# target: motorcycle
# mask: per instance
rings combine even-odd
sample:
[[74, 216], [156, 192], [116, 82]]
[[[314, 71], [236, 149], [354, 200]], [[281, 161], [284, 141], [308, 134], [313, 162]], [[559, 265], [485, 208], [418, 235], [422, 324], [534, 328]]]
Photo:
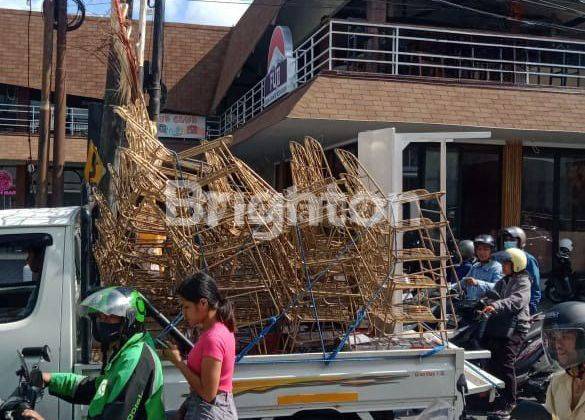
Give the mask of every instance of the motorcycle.
[[556, 263], [555, 266], [555, 271], [547, 281], [545, 292], [546, 297], [553, 303], [559, 303], [567, 301], [576, 300], [585, 301], [585, 279], [578, 277], [572, 268], [570, 250], [566, 248], [561, 248], [555, 256]]
[[[531, 327], [519, 353], [516, 363], [516, 373], [518, 393], [521, 397], [534, 398], [539, 402], [544, 403], [548, 384], [553, 368], [549, 363], [544, 352], [541, 335], [541, 323], [540, 314], [535, 314], [531, 320]], [[481, 350], [484, 336], [489, 336], [491, 328], [495, 328], [490, 322], [490, 317], [480, 312], [491, 302], [500, 299], [499, 295], [493, 291], [489, 291], [482, 299], [474, 301], [461, 300], [453, 304], [458, 318], [459, 327], [450, 340], [455, 344], [468, 350]], [[485, 362], [479, 361], [480, 366]]]
[[[11, 395], [4, 402], [0, 397], [0, 420], [24, 420], [28, 418], [23, 415], [24, 411], [28, 409], [34, 410], [37, 401], [41, 399], [43, 395], [43, 389], [33, 386], [31, 382], [31, 374], [32, 370], [37, 370], [42, 360], [50, 363], [50, 349], [47, 345], [43, 347], [35, 347], [23, 348], [22, 351], [16, 351], [21, 363], [21, 365], [16, 374], [18, 377], [18, 385]], [[31, 371], [24, 357], [34, 357], [39, 356], [39, 362], [33, 366]]]

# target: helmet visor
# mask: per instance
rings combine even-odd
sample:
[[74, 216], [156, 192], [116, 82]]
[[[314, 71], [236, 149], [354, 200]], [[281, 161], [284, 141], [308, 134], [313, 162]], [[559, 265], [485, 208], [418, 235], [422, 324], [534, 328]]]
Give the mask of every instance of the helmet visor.
[[86, 298], [80, 305], [79, 312], [81, 316], [88, 316], [93, 314], [100, 313], [107, 315], [114, 315], [122, 317], [125, 317], [130, 304], [130, 298], [115, 288], [106, 288], [93, 293]]
[[585, 331], [581, 328], [576, 328], [556, 329], [543, 330], [542, 336], [543, 340], [543, 345], [547, 356], [551, 364], [556, 364], [562, 368], [566, 369], [577, 366], [585, 361]]

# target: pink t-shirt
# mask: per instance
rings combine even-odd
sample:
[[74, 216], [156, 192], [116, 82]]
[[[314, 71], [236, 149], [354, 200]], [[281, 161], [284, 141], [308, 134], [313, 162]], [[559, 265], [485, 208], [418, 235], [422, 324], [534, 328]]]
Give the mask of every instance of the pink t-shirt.
[[210, 357], [222, 362], [220, 379], [218, 390], [226, 392], [232, 392], [232, 381], [235, 364], [235, 337], [222, 322], [216, 322], [211, 328], [201, 333], [200, 337], [193, 348], [189, 353], [187, 360], [187, 365], [190, 370], [198, 375], [201, 375], [201, 366], [203, 357]]

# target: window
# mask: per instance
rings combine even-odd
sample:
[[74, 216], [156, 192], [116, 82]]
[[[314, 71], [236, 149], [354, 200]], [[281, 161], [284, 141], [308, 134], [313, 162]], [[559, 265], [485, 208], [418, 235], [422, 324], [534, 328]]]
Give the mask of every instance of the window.
[[526, 250], [537, 258], [541, 273], [549, 273], [552, 268], [552, 251], [554, 199], [555, 160], [554, 156], [545, 152], [536, 154], [526, 148], [523, 163], [523, 172], [521, 224], [527, 235], [527, 241]]
[[14, 322], [25, 318], [31, 314], [36, 304], [44, 264], [46, 247], [52, 245], [52, 239], [49, 234], [33, 234], [0, 235], [0, 323]]
[[585, 154], [582, 150], [560, 149], [540, 149], [524, 148], [524, 159], [522, 214], [522, 226], [528, 235], [527, 250], [539, 259], [541, 273], [549, 273], [555, 268], [553, 256], [557, 249], [559, 240], [567, 238], [573, 240], [573, 269], [579, 273], [585, 272], [585, 259], [582, 254], [585, 247], [585, 187]]
[[559, 193], [559, 240], [565, 238], [571, 239], [574, 245], [573, 262], [573, 269], [580, 273], [585, 272], [585, 258], [582, 257], [585, 249], [585, 156], [576, 153], [571, 156], [561, 156], [559, 167], [560, 172]]

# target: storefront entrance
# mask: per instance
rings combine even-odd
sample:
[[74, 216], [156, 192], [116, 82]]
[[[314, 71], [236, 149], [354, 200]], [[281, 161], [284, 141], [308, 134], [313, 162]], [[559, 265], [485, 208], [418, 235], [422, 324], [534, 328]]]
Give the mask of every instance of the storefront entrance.
[[[462, 239], [471, 239], [482, 233], [497, 234], [501, 224], [501, 147], [488, 145], [474, 145], [452, 143], [447, 145], [447, 213], [456, 237]], [[435, 144], [411, 144], [404, 150], [404, 175], [403, 180], [404, 190], [420, 188], [425, 188], [431, 191], [439, 191], [439, 167], [440, 161], [439, 146]]]

